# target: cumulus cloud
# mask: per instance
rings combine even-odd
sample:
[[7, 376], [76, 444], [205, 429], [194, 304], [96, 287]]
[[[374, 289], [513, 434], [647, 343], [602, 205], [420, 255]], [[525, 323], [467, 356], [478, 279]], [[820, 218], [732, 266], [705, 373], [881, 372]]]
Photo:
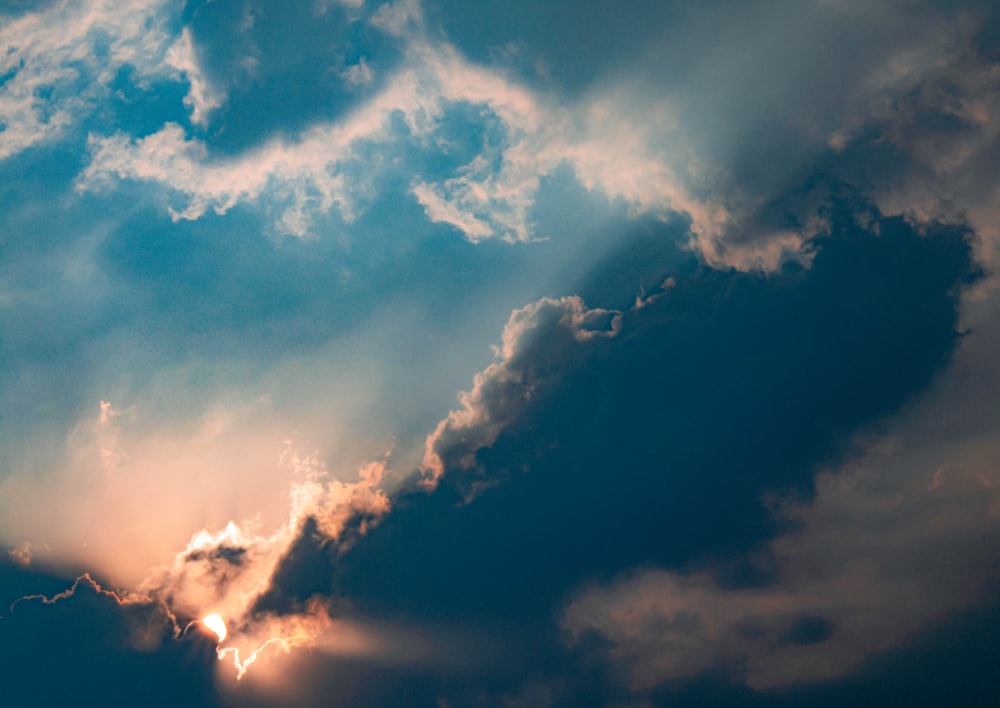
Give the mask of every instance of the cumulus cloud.
[[578, 295], [558, 299], [544, 298], [513, 312], [503, 330], [501, 345], [494, 348], [497, 360], [475, 376], [473, 388], [458, 395], [463, 408], [451, 412], [427, 438], [422, 466], [425, 486], [433, 489], [448, 469], [471, 469], [475, 464], [476, 451], [493, 444], [503, 429], [515, 421], [524, 410], [557, 383], [574, 349], [591, 340], [617, 336], [621, 326], [621, 314], [615, 311], [587, 307]]
[[[158, 604], [175, 620], [178, 633], [212, 613], [222, 617], [229, 631], [217, 649], [222, 665], [232, 667], [231, 675], [241, 679], [261, 656], [273, 657], [305, 645], [322, 652], [360, 657], [399, 653], [399, 643], [345, 613], [329, 591], [303, 593], [290, 585], [284, 569], [296, 564], [302, 543], [328, 549], [335, 557], [348, 550], [391, 512], [391, 497], [385, 486], [389, 457], [360, 465], [353, 480], [339, 479], [330, 474], [317, 453], [301, 456], [287, 440], [280, 455], [267, 455], [273, 440], [253, 426], [253, 411], [214, 410], [189, 434], [145, 429], [138, 408], [120, 409], [103, 400], [94, 416], [82, 419], [68, 436], [62, 475], [38, 485], [21, 475], [3, 481], [4, 498], [18, 503], [4, 511], [6, 537], [29, 531], [43, 543], [45, 561], [81, 562], [111, 574], [135, 592], [106, 591], [120, 601]], [[569, 355], [588, 342], [617, 335], [622, 315], [614, 311], [587, 307], [579, 297], [544, 298], [512, 313], [496, 349], [497, 361], [475, 377], [474, 389], [460, 396], [465, 409], [449, 414], [427, 441], [425, 478], [427, 489], [436, 485], [445, 464], [470, 465], [477, 449], [486, 446], [531, 403], [556, 383]], [[229, 506], [242, 489], [250, 502], [274, 501], [260, 514], [189, 534], [199, 507], [212, 498]], [[73, 595], [80, 584], [93, 585], [91, 576], [82, 576], [69, 590], [42, 601], [58, 602]], [[189, 540], [180, 552], [168, 548], [186, 528]], [[45, 508], [54, 521], [51, 525], [37, 524], [37, 508]], [[173, 558], [149, 572], [148, 565], [156, 555]], [[285, 510], [285, 519], [275, 524], [275, 511]], [[85, 548], [76, 548], [73, 540], [84, 540]], [[68, 489], [73, 502], [60, 498]], [[288, 495], [277, 493], [283, 481]]]
[[[922, 632], [965, 610], [994, 600], [996, 552], [1000, 538], [1000, 499], [996, 494], [996, 424], [1000, 418], [994, 398], [997, 386], [993, 366], [997, 351], [996, 300], [971, 290], [963, 297], [963, 320], [973, 328], [963, 340], [950, 367], [921, 401], [886, 423], [891, 435], [877, 439], [859, 460], [816, 477], [813, 501], [768, 496], [778, 528], [786, 529], [740, 564], [755, 567], [766, 580], [736, 582], [727, 575], [732, 559], [710, 560], [694, 571], [641, 567], [611, 582], [593, 584], [581, 590], [561, 618], [571, 646], [589, 646], [588, 637], [599, 637], [613, 667], [639, 695], [671, 682], [722, 670], [756, 691], [824, 681], [851, 674], [876, 655], [903, 647]], [[957, 106], [965, 106], [974, 94], [953, 86], [959, 61], [947, 59], [923, 72], [911, 98], [947, 93]], [[891, 105], [892, 117], [879, 124], [887, 137], [914, 121], [940, 126], [942, 111], [905, 106], [905, 101]], [[911, 223], [924, 224], [944, 215], [939, 210], [907, 211], [902, 200], [889, 212], [909, 214]], [[911, 157], [934, 147], [925, 134], [904, 148]], [[652, 296], [636, 298], [636, 310], [665, 295], [669, 282]], [[972, 221], [964, 208], [943, 221], [964, 224]], [[922, 171], [908, 162], [900, 173], [918, 180]], [[934, 87], [941, 69], [951, 90]], [[964, 166], [968, 157], [960, 150], [953, 153]], [[957, 173], [949, 173], [948, 184], [961, 183]]]

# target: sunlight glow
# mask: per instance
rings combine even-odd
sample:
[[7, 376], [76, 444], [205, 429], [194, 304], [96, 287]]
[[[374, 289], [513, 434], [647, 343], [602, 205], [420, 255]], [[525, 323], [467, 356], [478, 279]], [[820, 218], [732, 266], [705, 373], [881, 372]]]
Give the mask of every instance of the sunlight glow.
[[227, 629], [224, 621], [220, 615], [216, 614], [210, 614], [201, 619], [202, 624], [217, 635], [219, 643], [223, 642], [227, 635]]

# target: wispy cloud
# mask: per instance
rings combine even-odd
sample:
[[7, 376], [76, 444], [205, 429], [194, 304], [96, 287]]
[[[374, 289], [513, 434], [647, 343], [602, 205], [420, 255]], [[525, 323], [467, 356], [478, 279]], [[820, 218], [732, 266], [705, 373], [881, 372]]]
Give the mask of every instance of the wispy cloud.
[[[78, 181], [81, 189], [108, 187], [113, 179], [143, 180], [167, 185], [180, 199], [174, 218], [197, 219], [209, 208], [223, 214], [238, 203], [268, 202], [277, 211], [275, 225], [280, 232], [306, 236], [315, 217], [335, 209], [349, 222], [367, 198], [367, 181], [358, 179], [358, 165], [392, 164], [387, 158], [405, 149], [432, 150], [432, 139], [443, 118], [462, 106], [480, 107], [485, 121], [498, 121], [502, 129], [498, 143], [484, 142], [476, 156], [450, 176], [427, 174], [412, 177], [413, 194], [424, 207], [429, 219], [451, 224], [473, 242], [496, 237], [523, 242], [535, 237], [530, 214], [542, 178], [569, 164], [584, 185], [612, 199], [623, 199], [638, 212], [665, 213], [674, 209], [690, 216], [697, 232], [713, 238], [726, 218], [725, 209], [694, 200], [664, 161], [649, 153], [648, 129], [623, 113], [611, 111], [605, 101], [585, 106], [581, 122], [578, 108], [551, 106], [530, 91], [499, 74], [469, 63], [446, 43], [432, 44], [422, 36], [409, 39], [406, 66], [388, 80], [382, 91], [341, 120], [318, 125], [290, 140], [272, 140], [237, 157], [213, 160], [207, 146], [175, 125], [167, 125], [159, 133], [136, 140], [124, 135], [91, 138], [92, 160]], [[396, 127], [398, 118], [406, 130], [401, 134]]]
[[169, 65], [180, 71], [191, 87], [183, 103], [191, 109], [191, 122], [202, 126], [208, 122], [210, 113], [222, 105], [224, 98], [207, 79], [198, 61], [190, 29], [184, 28], [179, 39], [172, 45], [167, 54], [166, 61]]
[[0, 76], [5, 77], [0, 86], [0, 160], [38, 144], [57, 139], [65, 129], [91, 113], [111, 93], [110, 85], [124, 66], [134, 68], [138, 82], [175, 76], [177, 72], [164, 62], [173, 42], [170, 26], [176, 6], [169, 0], [99, 0], [95, 2], [60, 0], [37, 12], [29, 12], [6, 22], [0, 29], [0, 45], [6, 48], [0, 60]]

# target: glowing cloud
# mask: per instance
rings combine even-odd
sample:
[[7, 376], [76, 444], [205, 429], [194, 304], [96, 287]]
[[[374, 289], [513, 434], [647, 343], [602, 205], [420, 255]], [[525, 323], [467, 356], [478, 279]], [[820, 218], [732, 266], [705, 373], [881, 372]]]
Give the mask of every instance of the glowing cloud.
[[203, 625], [214, 633], [215, 633], [218, 638], [219, 644], [226, 640], [227, 633], [227, 629], [223, 618], [217, 614], [210, 614], [203, 617], [201, 621]]
[[[155, 569], [132, 590], [106, 589], [85, 572], [67, 589], [52, 596], [33, 594], [17, 599], [10, 608], [13, 612], [19, 603], [36, 601], [51, 605], [75, 596], [81, 585], [122, 605], [154, 605], [162, 608], [172, 627], [174, 639], [180, 639], [185, 629], [197, 624], [213, 633], [219, 644], [228, 643], [217, 651], [220, 659], [232, 663], [239, 680], [264, 652], [277, 648], [284, 652], [319, 641], [333, 621], [327, 608], [316, 601], [283, 616], [253, 608], [258, 598], [268, 591], [277, 567], [306, 525], [335, 543], [348, 523], [360, 519], [352, 528], [352, 534], [365, 534], [389, 509], [389, 499], [382, 485], [389, 457], [362, 465], [354, 482], [332, 479], [317, 453], [302, 457], [287, 440], [276, 464], [291, 472], [291, 488], [286, 498], [287, 520], [269, 532], [262, 531], [260, 518], [238, 523], [232, 520], [219, 530], [200, 529], [171, 561]], [[105, 480], [113, 480], [112, 472], [130, 461], [130, 451], [115, 424], [122, 414], [102, 400], [99, 417], [85, 424], [85, 457], [97, 460]], [[369, 652], [371, 643], [354, 643]], [[348, 653], [354, 649], [337, 646]]]

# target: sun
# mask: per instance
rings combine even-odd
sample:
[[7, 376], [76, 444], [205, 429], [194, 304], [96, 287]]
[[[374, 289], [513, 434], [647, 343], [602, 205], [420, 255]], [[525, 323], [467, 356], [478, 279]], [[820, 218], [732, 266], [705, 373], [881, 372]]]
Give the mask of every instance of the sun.
[[227, 629], [223, 618], [217, 614], [208, 614], [200, 620], [202, 624], [217, 635], [219, 643], [225, 640], [227, 633]]

